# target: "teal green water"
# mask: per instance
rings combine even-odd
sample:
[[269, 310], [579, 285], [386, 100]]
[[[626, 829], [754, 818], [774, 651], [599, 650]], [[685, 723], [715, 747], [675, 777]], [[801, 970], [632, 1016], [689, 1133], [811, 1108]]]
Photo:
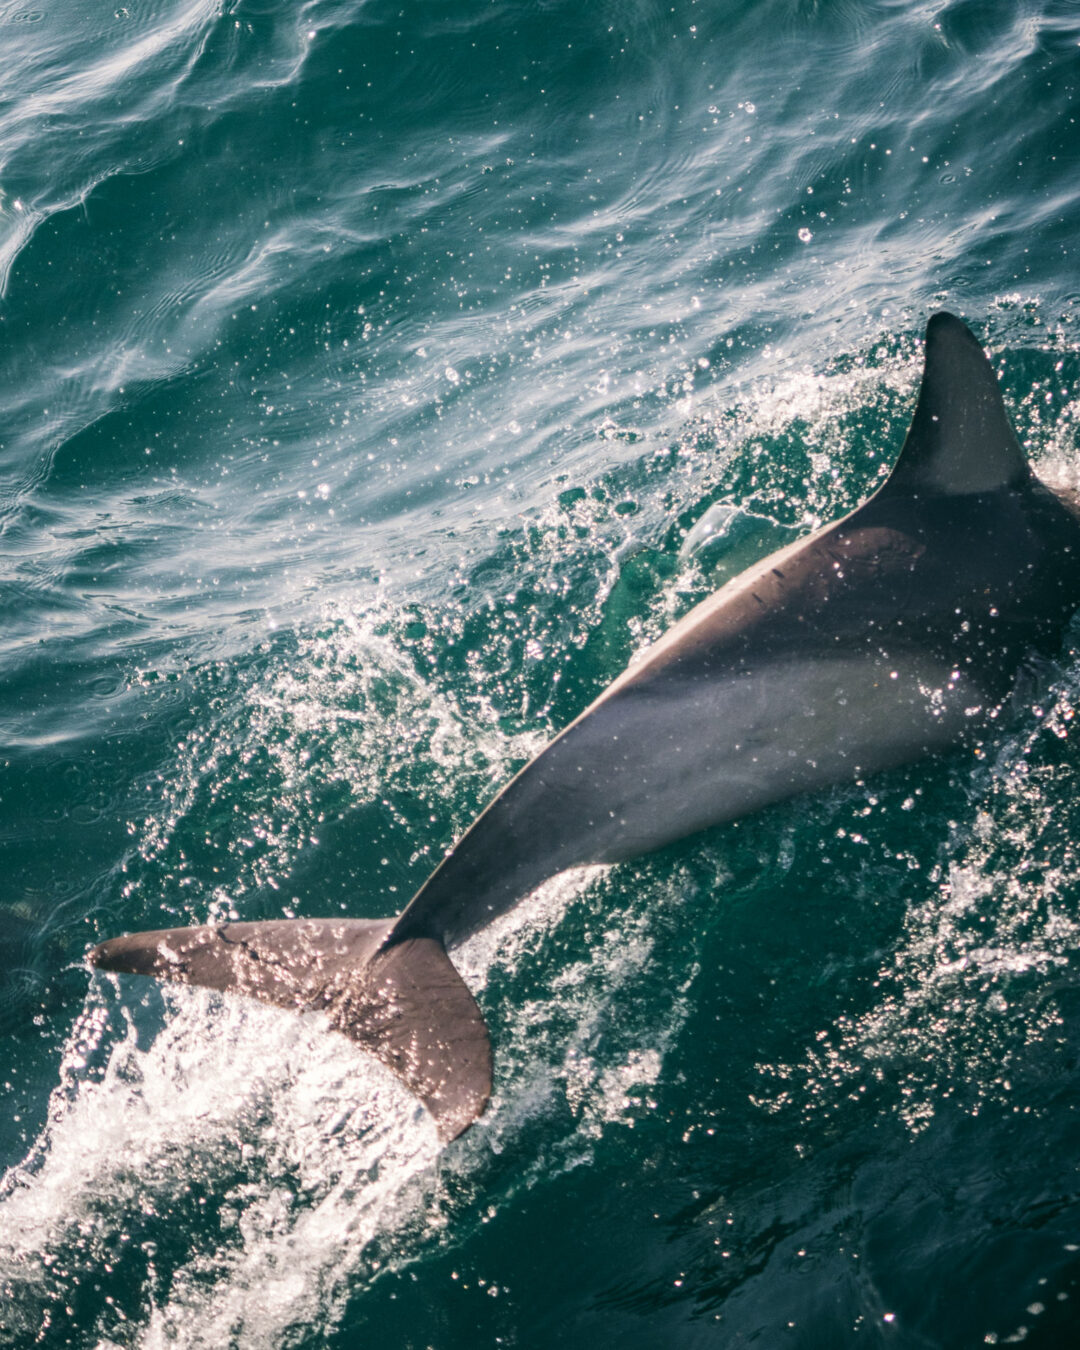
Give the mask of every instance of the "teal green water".
[[543, 2], [188, 0], [22, 8], [0, 7], [0, 1166], [0, 1342], [19, 1347], [838, 1347], [1074, 1346], [1080, 1339], [1080, 857], [1077, 651], [1030, 675], [980, 759], [967, 752], [771, 810], [641, 862], [553, 882], [462, 953], [496, 1045], [495, 1099], [484, 1121], [440, 1155], [429, 1121], [396, 1083], [314, 1022], [237, 1002], [88, 975], [82, 954], [102, 936], [212, 917], [395, 913], [498, 786], [677, 616], [749, 562], [859, 502], [896, 453], [914, 397], [924, 319], [942, 304], [968, 317], [994, 354], [1020, 435], [1043, 473], [1080, 480], [1080, 10], [1066, 0]]

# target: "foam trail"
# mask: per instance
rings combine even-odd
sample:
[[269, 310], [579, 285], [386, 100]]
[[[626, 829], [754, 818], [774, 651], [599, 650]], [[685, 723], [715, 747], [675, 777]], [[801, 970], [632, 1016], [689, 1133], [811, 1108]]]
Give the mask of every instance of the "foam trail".
[[[432, 1123], [390, 1076], [315, 1020], [292, 1017], [240, 1000], [220, 1000], [187, 990], [168, 993], [168, 1024], [144, 1049], [135, 1019], [111, 1017], [100, 1003], [72, 1037], [44, 1136], [28, 1162], [8, 1175], [3, 1184], [0, 1281], [15, 1328], [29, 1333], [45, 1308], [54, 1322], [76, 1295], [98, 1303], [97, 1329], [106, 1344], [123, 1330], [123, 1344], [132, 1343], [118, 1289], [138, 1281], [136, 1304], [147, 1316], [137, 1344], [226, 1345], [239, 1333], [247, 1346], [277, 1345], [292, 1325], [333, 1323], [340, 1292], [349, 1279], [363, 1278], [363, 1252], [374, 1235], [392, 1231], [402, 1195], [433, 1163], [439, 1148]], [[93, 1058], [107, 1059], [99, 1082], [84, 1076]]]
[[[473, 990], [532, 974], [579, 905], [605, 912], [608, 926], [531, 999], [514, 1001], [493, 990], [505, 1017], [493, 1111], [458, 1144], [441, 1154], [433, 1122], [395, 1078], [315, 1018], [192, 989], [156, 986], [130, 1011], [135, 986], [98, 980], [67, 1048], [46, 1127], [32, 1155], [0, 1185], [0, 1287], [12, 1327], [29, 1338], [45, 1314], [55, 1331], [93, 1328], [95, 1346], [279, 1347], [298, 1335], [329, 1332], [380, 1272], [416, 1260], [433, 1241], [462, 1240], [477, 1221], [472, 1201], [481, 1192], [494, 1200], [587, 1159], [604, 1130], [629, 1125], [645, 1109], [685, 1013], [685, 989], [675, 995], [666, 1021], [642, 1025], [631, 993], [654, 970], [667, 907], [656, 895], [613, 920], [604, 868], [561, 877], [461, 950], [461, 967]], [[673, 909], [682, 897], [679, 883], [665, 888]]]

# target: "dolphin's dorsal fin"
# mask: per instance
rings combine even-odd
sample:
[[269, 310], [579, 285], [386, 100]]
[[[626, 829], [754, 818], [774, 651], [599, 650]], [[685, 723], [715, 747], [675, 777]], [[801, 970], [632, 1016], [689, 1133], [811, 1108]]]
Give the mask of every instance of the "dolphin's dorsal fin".
[[1026, 458], [1010, 423], [996, 375], [979, 342], [963, 322], [947, 312], [937, 312], [930, 318], [926, 332], [924, 375], [914, 416], [896, 466], [881, 491], [887, 493], [960, 495], [1021, 486], [1031, 476]]

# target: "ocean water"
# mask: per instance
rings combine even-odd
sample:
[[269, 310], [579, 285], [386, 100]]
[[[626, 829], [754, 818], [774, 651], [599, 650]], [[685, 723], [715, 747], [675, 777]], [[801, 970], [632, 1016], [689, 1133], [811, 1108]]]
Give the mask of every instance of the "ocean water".
[[925, 318], [943, 305], [966, 317], [993, 354], [1019, 434], [1042, 474], [1080, 481], [1080, 8], [1065, 0], [598, 0], [423, 0], [128, 0], [123, 6], [4, 0], [0, 29], [0, 1344], [18, 1347], [729, 1347], [1080, 1345], [1080, 749], [1080, 628], [1022, 687], [987, 746], [789, 803], [634, 863], [560, 877], [466, 947], [460, 962], [490, 1024], [497, 1065], [491, 1110], [449, 1149], [397, 1082], [318, 1022], [231, 999], [89, 974], [86, 948], [121, 931], [228, 917], [395, 913], [497, 788], [675, 618], [748, 563], [859, 503], [892, 463], [914, 401]]

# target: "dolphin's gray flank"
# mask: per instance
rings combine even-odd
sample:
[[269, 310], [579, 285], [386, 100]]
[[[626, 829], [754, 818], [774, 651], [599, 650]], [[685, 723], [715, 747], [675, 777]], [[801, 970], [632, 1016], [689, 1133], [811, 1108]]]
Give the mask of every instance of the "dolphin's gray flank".
[[858, 510], [748, 569], [684, 617], [517, 775], [473, 824], [395, 921], [305, 920], [233, 924], [138, 934], [102, 943], [88, 954], [93, 965], [237, 992], [285, 1007], [326, 1010], [332, 1023], [392, 1068], [433, 1112], [443, 1139], [454, 1138], [483, 1111], [491, 1088], [491, 1053], [481, 1013], [446, 954], [556, 873], [574, 865], [620, 861], [795, 794], [909, 761], [977, 735], [1008, 693], [1030, 654], [1053, 655], [1080, 600], [1080, 519], [1073, 505], [1034, 477], [1009, 421], [992, 367], [970, 330], [954, 316], [938, 312], [927, 324], [924, 378], [910, 429], [893, 473]]

